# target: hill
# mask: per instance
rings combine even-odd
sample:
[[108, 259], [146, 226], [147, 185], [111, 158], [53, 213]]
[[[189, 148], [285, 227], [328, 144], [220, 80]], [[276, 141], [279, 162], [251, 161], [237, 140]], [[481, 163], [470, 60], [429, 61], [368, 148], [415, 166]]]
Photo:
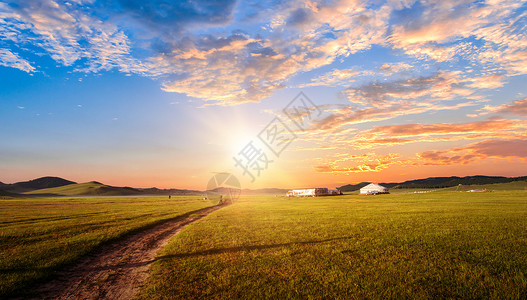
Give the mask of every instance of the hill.
[[[282, 195], [286, 194], [289, 190], [288, 189], [272, 188], [263, 188], [259, 189], [241, 189], [239, 194], [248, 195]], [[217, 194], [229, 194], [230, 192], [230, 188], [222, 187], [218, 187], [211, 190], [204, 191], [207, 192], [211, 192]]]
[[129, 187], [118, 187], [110, 186], [94, 181], [90, 181], [92, 182], [70, 184], [68, 185], [58, 187], [35, 190], [28, 192], [23, 194], [35, 195], [58, 196], [110, 196], [133, 195], [140, 195], [144, 193], [138, 189], [133, 188]]
[[[488, 176], [487, 176], [477, 175], [476, 176], [456, 177], [458, 176], [444, 177], [432, 177], [421, 179], [411, 180], [398, 183], [379, 183], [382, 185], [394, 189], [399, 189], [442, 188], [455, 187], [459, 185], [484, 185], [506, 183], [521, 181], [527, 181], [527, 176], [519, 177]], [[342, 186], [339, 189], [344, 192], [348, 192], [358, 190], [368, 183], [363, 182], [358, 184], [352, 185], [350, 184]]]
[[161, 189], [153, 187], [154, 188], [138, 188], [137, 190], [141, 191], [143, 194], [148, 195], [199, 195], [203, 195], [202, 191], [193, 190], [181, 189]]
[[395, 184], [389, 185], [391, 184], [387, 184], [388, 187], [395, 188], [443, 188], [456, 186], [460, 185], [479, 185], [490, 184], [505, 183], [517, 181], [523, 181], [527, 180], [527, 177], [512, 177], [490, 176], [486, 176], [479, 175], [475, 176], [458, 177], [456, 176], [448, 177], [432, 177], [424, 179], [413, 180]]
[[369, 184], [369, 182], [360, 182], [362, 183], [354, 184], [349, 184], [339, 187], [338, 189], [343, 192], [349, 192], [358, 190], [365, 186]]
[[273, 195], [277, 194], [282, 195], [286, 194], [289, 190], [290, 189], [270, 188], [263, 188], [259, 189], [243, 189], [240, 194], [249, 195]]
[[0, 183], [0, 189], [12, 193], [21, 193], [28, 192], [40, 189], [53, 188], [64, 186], [77, 183], [76, 182], [70, 181], [62, 178], [56, 177], [46, 176], [48, 177], [43, 177], [36, 179], [28, 181], [20, 182], [9, 184]]
[[21, 195], [13, 193], [2, 190], [0, 190], [0, 197], [18, 197]]
[[527, 190], [527, 181], [512, 181], [514, 182], [500, 183], [491, 184], [475, 185], [464, 185], [446, 188], [442, 190], [449, 191], [447, 190], [454, 191], [460, 191], [479, 190], [500, 191], [523, 190]]

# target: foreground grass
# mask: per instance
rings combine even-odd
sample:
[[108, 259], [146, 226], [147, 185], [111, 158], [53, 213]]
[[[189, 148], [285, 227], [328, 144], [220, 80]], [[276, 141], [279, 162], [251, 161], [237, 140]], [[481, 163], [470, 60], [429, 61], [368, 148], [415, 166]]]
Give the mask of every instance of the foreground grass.
[[105, 198], [50, 198], [8, 199], [0, 200], [0, 297], [16, 294], [23, 290], [31, 290], [31, 284], [37, 280], [45, 278], [61, 267], [78, 259], [102, 243], [119, 238], [126, 234], [176, 216], [211, 205], [210, 203], [185, 197], [175, 197], [169, 200], [165, 197], [107, 197]]
[[142, 297], [146, 299], [199, 298], [274, 298], [338, 298], [500, 298], [525, 299], [527, 295], [527, 193], [523, 191], [514, 192], [470, 193], [443, 192], [422, 194], [365, 196], [351, 195], [335, 197], [290, 199], [269, 197], [246, 197], [235, 204], [215, 212], [204, 219], [188, 227], [169, 244], [153, 267], [153, 275], [145, 286]]

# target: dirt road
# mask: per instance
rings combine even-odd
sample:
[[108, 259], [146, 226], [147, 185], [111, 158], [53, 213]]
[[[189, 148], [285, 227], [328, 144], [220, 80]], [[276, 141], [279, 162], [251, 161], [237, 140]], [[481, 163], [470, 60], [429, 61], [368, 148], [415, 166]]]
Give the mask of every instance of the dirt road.
[[139, 292], [140, 285], [148, 278], [148, 271], [158, 252], [167, 244], [169, 240], [180, 232], [183, 228], [223, 206], [214, 206], [191, 212], [146, 230], [134, 234], [122, 240], [112, 243], [103, 246], [68, 269], [60, 272], [56, 278], [51, 281], [35, 289], [39, 299], [131, 299]]

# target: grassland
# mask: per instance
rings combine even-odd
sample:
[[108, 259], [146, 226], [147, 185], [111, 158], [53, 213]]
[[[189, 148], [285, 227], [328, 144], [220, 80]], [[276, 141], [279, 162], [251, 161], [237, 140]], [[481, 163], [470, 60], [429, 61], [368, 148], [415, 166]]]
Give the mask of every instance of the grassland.
[[437, 192], [422, 194], [401, 194], [370, 196], [348, 195], [335, 197], [307, 198], [245, 197], [235, 204], [215, 212], [203, 220], [188, 227], [169, 243], [153, 267], [153, 274], [143, 292], [142, 299], [203, 298], [261, 298], [284, 299], [334, 298], [339, 299], [362, 298], [462, 298], [475, 299], [498, 298], [525, 299], [527, 295], [527, 191], [502, 191], [490, 193]]
[[[480, 185], [464, 185], [445, 188], [394, 188], [390, 189], [390, 194], [404, 194], [418, 192], [437, 192], [456, 191], [461, 192], [476, 189], [481, 190], [485, 189], [491, 191], [527, 191], [527, 181], [513, 181], [515, 182], [503, 183], [488, 184]], [[352, 195], [359, 195], [359, 190], [355, 191], [345, 192], [345, 194]]]
[[148, 227], [167, 219], [211, 205], [211, 203], [188, 197], [173, 197], [169, 200], [165, 197], [108, 197], [104, 198], [17, 198], [0, 200], [0, 298], [28, 289], [37, 280], [43, 279], [59, 268], [75, 261], [103, 243], [120, 238], [126, 234]]
[[527, 191], [527, 181], [513, 181], [515, 182], [503, 183], [492, 184], [478, 185], [464, 185], [457, 187], [451, 187], [444, 190], [461, 191], [466, 191], [474, 189], [483, 190], [485, 189], [491, 191], [501, 191], [522, 190]]

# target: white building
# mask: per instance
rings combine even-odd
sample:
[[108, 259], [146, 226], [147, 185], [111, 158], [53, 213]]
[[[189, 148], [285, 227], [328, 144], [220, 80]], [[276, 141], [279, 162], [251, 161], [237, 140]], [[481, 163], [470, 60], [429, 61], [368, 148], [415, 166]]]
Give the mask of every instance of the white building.
[[365, 195], [386, 194], [390, 193], [389, 192], [388, 188], [372, 183], [370, 183], [370, 184], [360, 189], [360, 194]]
[[287, 192], [286, 196], [291, 197], [311, 197], [322, 196], [337, 195], [341, 194], [340, 191], [336, 190], [330, 190], [327, 188], [312, 188], [310, 189], [304, 189], [292, 190], [288, 192]]

